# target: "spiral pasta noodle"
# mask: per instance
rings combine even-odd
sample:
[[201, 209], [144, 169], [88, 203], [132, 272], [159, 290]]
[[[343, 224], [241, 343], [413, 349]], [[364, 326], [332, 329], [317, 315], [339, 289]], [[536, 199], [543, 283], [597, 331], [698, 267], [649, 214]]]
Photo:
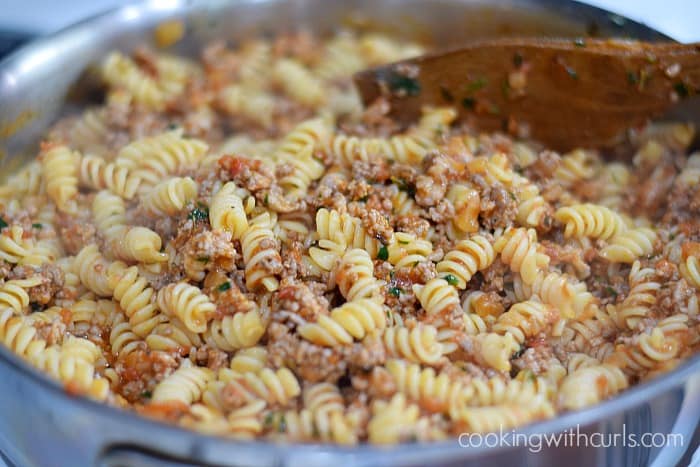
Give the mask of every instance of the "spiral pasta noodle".
[[72, 152], [67, 146], [57, 146], [48, 150], [44, 155], [41, 163], [42, 175], [46, 184], [46, 191], [48, 195], [54, 202], [60, 211], [65, 211], [70, 208], [69, 203], [77, 194], [78, 190], [78, 168], [80, 156], [77, 152]]
[[160, 183], [153, 187], [149, 193], [143, 198], [142, 205], [145, 211], [152, 216], [173, 216], [179, 212], [192, 200], [196, 197], [197, 191], [197, 184], [189, 177], [176, 177]]
[[393, 357], [403, 358], [411, 362], [431, 364], [435, 363], [442, 357], [444, 350], [442, 344], [438, 342], [437, 337], [438, 332], [436, 328], [430, 325], [425, 325], [421, 324], [411, 329], [402, 326], [388, 327], [384, 330], [383, 339], [387, 350], [387, 354]]
[[141, 189], [152, 187], [170, 175], [174, 175], [180, 169], [187, 166], [194, 166], [201, 160], [208, 149], [208, 145], [200, 140], [183, 138], [180, 131], [176, 130], [132, 142], [120, 150], [114, 162], [116, 167], [129, 169], [136, 176], [142, 179]]
[[458, 242], [453, 250], [449, 251], [445, 256], [443, 260], [436, 265], [436, 270], [443, 279], [449, 278], [458, 289], [464, 289], [471, 278], [476, 272], [484, 269], [491, 265], [495, 259], [495, 252], [491, 243], [488, 239], [480, 235], [476, 235], [469, 239]]
[[618, 214], [606, 207], [589, 203], [559, 208], [555, 213], [556, 220], [564, 224], [565, 228], [564, 233], [566, 237], [587, 237], [607, 239], [626, 231], [626, 226], [624, 221]]
[[222, 186], [220, 190], [214, 195], [210, 204], [209, 217], [212, 228], [230, 231], [235, 239], [240, 239], [248, 228], [248, 220], [243, 205], [243, 200], [239, 197], [236, 185], [232, 182], [228, 182]]
[[649, 256], [653, 251], [655, 242], [657, 238], [656, 233], [651, 229], [642, 227], [635, 229], [631, 229], [615, 236], [610, 240], [610, 244], [601, 250], [600, 256], [612, 262], [632, 263], [638, 258], [642, 256]]
[[139, 176], [131, 173], [130, 169], [117, 167], [115, 163], [105, 161], [103, 158], [91, 155], [84, 155], [80, 160], [78, 176], [79, 185], [96, 190], [108, 189], [115, 194], [120, 196], [125, 199], [132, 199], [136, 194], [141, 184], [141, 180]]
[[170, 284], [157, 293], [157, 305], [163, 312], [172, 316], [176, 316], [191, 332], [201, 333], [205, 332], [207, 328], [207, 323], [216, 308], [215, 304], [211, 302], [207, 296], [203, 294], [199, 288], [183, 282]]
[[299, 329], [299, 334], [304, 338], [319, 345], [328, 346], [353, 343], [353, 339], [362, 339], [369, 333], [383, 329], [386, 324], [386, 318], [381, 304], [374, 300], [365, 298], [349, 302], [332, 310], [330, 316], [320, 315], [317, 322], [302, 325]]
[[183, 366], [157, 384], [153, 392], [152, 402], [156, 403], [170, 401], [174, 401], [189, 405], [199, 400], [203, 390], [206, 385], [214, 376], [212, 371], [206, 368], [197, 367]]
[[241, 247], [245, 265], [246, 286], [253, 290], [259, 290], [264, 289], [268, 291], [275, 291], [279, 286], [279, 280], [274, 276], [275, 272], [268, 267], [272, 263], [281, 263], [281, 258], [277, 250], [277, 246], [273, 232], [266, 228], [255, 225], [251, 225], [244, 233], [241, 238]]
[[361, 299], [377, 297], [380, 295], [380, 284], [374, 277], [374, 266], [369, 255], [365, 250], [359, 249], [349, 249], [343, 256], [336, 270], [336, 275], [335, 280], [342, 295], [349, 301], [356, 301]]
[[533, 229], [516, 228], [506, 231], [503, 235], [498, 238], [494, 244], [494, 250], [501, 255], [502, 261], [510, 266], [510, 269], [514, 272], [519, 272], [525, 284], [530, 285], [534, 283], [536, 278], [549, 263], [549, 257], [538, 251], [537, 236]]
[[264, 324], [257, 309], [248, 312], [238, 313], [233, 316], [227, 316], [220, 320], [212, 320], [207, 333], [204, 338], [206, 342], [210, 342], [217, 348], [227, 351], [232, 351], [241, 348], [254, 346], [262, 336], [265, 330]]
[[413, 285], [413, 291], [428, 315], [443, 316], [459, 306], [459, 296], [455, 289], [444, 279], [434, 278], [424, 285]]

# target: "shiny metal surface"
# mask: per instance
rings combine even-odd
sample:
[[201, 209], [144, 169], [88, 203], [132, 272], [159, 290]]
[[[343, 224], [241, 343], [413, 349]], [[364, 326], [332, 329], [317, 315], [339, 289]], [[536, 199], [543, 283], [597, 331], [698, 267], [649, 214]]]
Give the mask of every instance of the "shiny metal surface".
[[[380, 0], [217, 0], [197, 1], [173, 0], [148, 2], [135, 6], [125, 7], [84, 22], [25, 47], [0, 64], [0, 166], [6, 171], [31, 155], [38, 137], [63, 107], [67, 91], [87, 67], [111, 48], [128, 49], [150, 39], [151, 28], [164, 19], [183, 18], [189, 30], [185, 41], [177, 47], [188, 53], [214, 37], [240, 38], [253, 33], [287, 30], [302, 26], [321, 32], [329, 31], [339, 24], [354, 24], [432, 40], [437, 46], [448, 46], [469, 37], [508, 34], [579, 36], [594, 27], [600, 35], [623, 35], [651, 40], [665, 37], [646, 27], [572, 1], [544, 0]], [[18, 466], [148, 466], [177, 465], [275, 466], [384, 465], [501, 465], [634, 466], [647, 465], [661, 454], [662, 467], [676, 462], [684, 450], [615, 447], [543, 448], [539, 453], [523, 448], [463, 448], [455, 441], [423, 445], [405, 445], [386, 449], [370, 446], [351, 448], [317, 445], [286, 445], [218, 439], [160, 424], [86, 399], [71, 397], [5, 349], [0, 347], [0, 446]], [[619, 433], [624, 429], [629, 433], [667, 433], [675, 429], [691, 433], [696, 429], [700, 382], [700, 358], [696, 357], [669, 375], [637, 387], [603, 404], [520, 429], [522, 434], [557, 433], [578, 426], [581, 433]]]

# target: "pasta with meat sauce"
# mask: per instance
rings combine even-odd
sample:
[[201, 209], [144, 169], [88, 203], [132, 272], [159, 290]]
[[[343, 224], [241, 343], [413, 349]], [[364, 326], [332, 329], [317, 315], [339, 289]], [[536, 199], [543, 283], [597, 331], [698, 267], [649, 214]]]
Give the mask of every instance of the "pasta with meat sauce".
[[0, 342], [74, 393], [205, 433], [229, 437], [344, 444], [422, 442], [523, 425], [594, 404], [679, 365], [699, 348], [700, 241], [698, 155], [687, 155], [694, 129], [684, 124], [657, 124], [632, 136], [627, 164], [586, 148], [562, 155], [506, 134], [477, 134], [448, 107], [424, 108], [421, 120], [406, 127], [392, 121], [382, 100], [363, 109], [351, 83], [352, 72], [423, 52], [423, 47], [378, 35], [343, 32], [327, 40], [300, 33], [238, 44], [212, 43], [194, 61], [141, 47], [132, 54], [111, 52], [101, 64], [106, 93], [104, 103], [58, 121], [44, 138], [37, 159], [7, 178], [0, 191]]

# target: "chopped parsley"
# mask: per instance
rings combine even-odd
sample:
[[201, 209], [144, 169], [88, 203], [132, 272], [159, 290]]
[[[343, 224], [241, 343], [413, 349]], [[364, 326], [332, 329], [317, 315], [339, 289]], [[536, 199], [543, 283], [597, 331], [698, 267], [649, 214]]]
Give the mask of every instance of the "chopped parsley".
[[451, 103], [454, 102], [454, 97], [448, 88], [441, 84], [439, 88], [443, 99], [446, 101]]
[[263, 201], [263, 202], [266, 207], [269, 203], [269, 194], [266, 194]]
[[406, 245], [410, 243], [408, 240], [398, 240], [398, 243], [402, 245]]
[[36, 229], [41, 229], [43, 228], [43, 224], [39, 223], [34, 223], [33, 222], [32, 227]]
[[580, 48], [586, 47], [586, 44], [584, 38], [580, 37], [579, 37], [575, 39], [574, 40], [573, 42], [576, 47], [582, 47]]
[[268, 412], [265, 416], [263, 422], [263, 423], [265, 427], [271, 427], [274, 421], [274, 412]]
[[651, 78], [651, 73], [646, 70], [640, 70], [639, 75], [639, 91], [643, 90], [646, 86], [646, 85]]
[[170, 131], [175, 130], [180, 126], [177, 123], [173, 122], [172, 122], [167, 125], [166, 129]]
[[206, 208], [202, 209], [201, 207], [197, 207], [192, 210], [188, 215], [188, 219], [195, 221], [207, 221], [208, 219], [208, 211]]
[[198, 258], [197, 256], [197, 261], [202, 263], [206, 264], [210, 261], [210, 257], [208, 256], [199, 256]]
[[513, 63], [516, 68], [520, 68], [522, 65], [524, 60], [523, 56], [520, 52], [516, 52], [513, 57]]
[[399, 297], [401, 293], [401, 289], [397, 287], [390, 287], [388, 291], [390, 292], [388, 293], [395, 297]]
[[448, 274], [444, 276], [444, 280], [449, 284], [453, 286], [457, 286], [459, 282], [458, 278], [452, 274]]
[[369, 195], [365, 195], [365, 196], [360, 197], [358, 201], [363, 202], [367, 202], [369, 198]]
[[281, 433], [286, 432], [287, 428], [286, 418], [285, 418], [284, 414], [281, 414], [278, 424], [277, 429], [277, 431]]
[[466, 109], [472, 110], [474, 109], [476, 104], [476, 100], [474, 98], [470, 97], [465, 97], [462, 101], [462, 106]]
[[521, 346], [519, 349], [512, 354], [511, 359], [516, 359], [521, 357], [526, 350], [526, 348], [525, 346]]
[[35, 302], [30, 302], [30, 307], [32, 312], [39, 312], [42, 310], [42, 306], [39, 303]]
[[618, 294], [611, 286], [607, 286], [606, 289], [606, 290], [609, 294], [615, 296], [615, 298]]
[[152, 396], [152, 392], [147, 390], [141, 393], [141, 397], [143, 398], [150, 399]]
[[404, 94], [408, 96], [418, 96], [422, 90], [418, 80], [398, 73], [393, 73], [388, 77], [387, 83], [392, 92]]
[[480, 77], [471, 81], [471, 82], [467, 84], [466, 88], [466, 92], [469, 93], [473, 93], [485, 87], [488, 83], [489, 82], [485, 79], [487, 78]]
[[396, 185], [400, 191], [404, 191], [408, 193], [412, 198], [415, 194], [415, 187], [414, 187], [404, 179], [396, 177], [391, 177], [392, 183]]
[[681, 98], [685, 98], [689, 96], [690, 94], [689, 90], [685, 83], [681, 82], [680, 82], [673, 84], [673, 88], [677, 95]]
[[230, 289], [231, 289], [231, 283], [228, 281], [226, 281], [222, 283], [216, 288], [221, 292], [224, 292]]
[[377, 254], [377, 259], [383, 260], [384, 261], [388, 260], [388, 250], [387, 246], [383, 245], [379, 250]]
[[0, 229], [4, 229], [4, 228], [8, 227], [8, 225], [4, 218], [0, 217]]

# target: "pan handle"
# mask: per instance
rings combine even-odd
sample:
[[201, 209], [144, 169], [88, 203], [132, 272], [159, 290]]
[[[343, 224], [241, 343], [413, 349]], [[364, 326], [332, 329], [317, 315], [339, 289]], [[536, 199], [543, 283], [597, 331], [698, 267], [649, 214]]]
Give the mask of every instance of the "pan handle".
[[127, 446], [111, 447], [102, 454], [96, 463], [96, 467], [195, 467], [200, 466], [200, 463], [191, 463], [187, 461], [174, 458], [158, 453], [145, 451], [140, 449]]
[[695, 375], [688, 379], [685, 385], [685, 395], [677, 418], [670, 433], [682, 435], [682, 446], [667, 445], [663, 447], [651, 465], [651, 467], [660, 467], [678, 464], [686, 450], [690, 449], [693, 436], [698, 426], [698, 413], [700, 413], [700, 375]]
[[27, 32], [11, 30], [0, 30], [0, 61], [12, 52], [35, 37], [34, 34]]

